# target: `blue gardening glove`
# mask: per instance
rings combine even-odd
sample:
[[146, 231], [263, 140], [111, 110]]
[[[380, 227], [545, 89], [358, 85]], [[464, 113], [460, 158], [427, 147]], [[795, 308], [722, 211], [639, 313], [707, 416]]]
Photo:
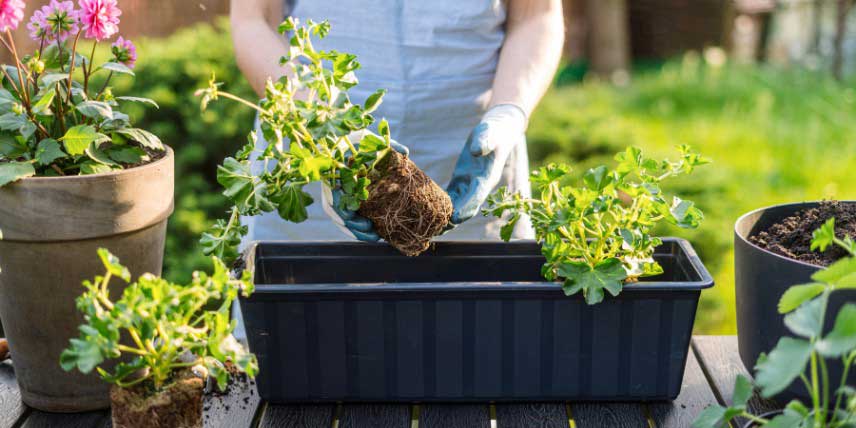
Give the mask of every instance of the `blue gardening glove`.
[[459, 157], [447, 190], [453, 204], [454, 209], [448, 230], [475, 216], [491, 191], [497, 186], [502, 177], [502, 173], [510, 154], [516, 145], [524, 141], [527, 121], [525, 113], [519, 106], [511, 104], [499, 104], [488, 110], [470, 135]]
[[[360, 216], [357, 212], [340, 207], [340, 200], [342, 196], [342, 192], [341, 188], [332, 189], [324, 183], [322, 187], [322, 200], [325, 213], [333, 220], [334, 224], [347, 235], [360, 241], [371, 242], [378, 242], [380, 238], [374, 229], [372, 222], [367, 218]], [[406, 155], [410, 154], [408, 148], [391, 139], [390, 144], [392, 149], [402, 154]], [[367, 130], [352, 133], [349, 137], [357, 147], [364, 134], [372, 131]]]

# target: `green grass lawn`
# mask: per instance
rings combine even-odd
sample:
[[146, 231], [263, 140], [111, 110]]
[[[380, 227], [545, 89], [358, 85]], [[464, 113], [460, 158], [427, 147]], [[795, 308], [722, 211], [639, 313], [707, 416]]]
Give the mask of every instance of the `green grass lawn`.
[[694, 231], [667, 229], [660, 233], [689, 238], [718, 283], [713, 289], [704, 292], [696, 325], [696, 333], [735, 334], [732, 237], [734, 220], [747, 211], [770, 204], [819, 199], [856, 199], [856, 92], [853, 83], [841, 83], [821, 74], [800, 70], [783, 70], [761, 67], [710, 67], [689, 54], [683, 60], [667, 63], [662, 69], [636, 74], [630, 86], [618, 87], [594, 80], [551, 90], [532, 117], [529, 130], [529, 150], [534, 166], [549, 162], [569, 162], [581, 171], [596, 163], [609, 162], [613, 153], [628, 145], [636, 145], [652, 155], [675, 155], [674, 146], [687, 143], [715, 162], [698, 170], [694, 176], [674, 182], [669, 189], [695, 201], [705, 212], [706, 218], [701, 228]]

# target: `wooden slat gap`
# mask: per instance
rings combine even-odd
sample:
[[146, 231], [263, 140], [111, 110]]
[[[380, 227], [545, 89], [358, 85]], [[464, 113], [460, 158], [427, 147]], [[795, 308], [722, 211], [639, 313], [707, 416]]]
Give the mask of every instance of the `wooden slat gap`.
[[343, 407], [341, 402], [340, 402], [336, 404], [336, 405], [331, 423], [331, 427], [334, 428], [339, 428], [340, 422], [340, 418], [342, 413], [342, 409]]
[[718, 403], [723, 406], [728, 406], [726, 403], [720, 390], [717, 386], [712, 374], [708, 368], [708, 364], [701, 352], [696, 345], [695, 337], [691, 342], [691, 350], [695, 356], [704, 375]]
[[421, 409], [419, 404], [413, 404], [411, 407], [411, 428], [419, 428], [420, 410]]
[[489, 406], [489, 408], [490, 428], [497, 428], [497, 416], [495, 404], [491, 403]]
[[646, 420], [648, 424], [648, 428], [656, 428], [656, 423], [653, 417], [649, 407], [648, 403], [642, 403], [641, 408], [643, 415]]
[[568, 421], [569, 428], [577, 428], [576, 422], [575, 421], [573, 417], [573, 413], [571, 408], [571, 404], [568, 402], [565, 403], [565, 410]]
[[262, 400], [256, 408], [256, 411], [252, 420], [251, 427], [258, 428], [260, 425], [264, 414], [268, 406], [267, 402]]
[[33, 411], [33, 409], [25, 405], [24, 406], [24, 411], [15, 422], [11, 427], [12, 428], [21, 428], [24, 424]]

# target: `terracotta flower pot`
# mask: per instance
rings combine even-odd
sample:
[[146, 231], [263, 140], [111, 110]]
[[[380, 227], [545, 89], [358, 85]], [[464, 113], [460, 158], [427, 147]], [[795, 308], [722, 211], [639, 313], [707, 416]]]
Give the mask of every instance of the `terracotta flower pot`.
[[[125, 262], [134, 277], [146, 272], [161, 274], [167, 219], [173, 210], [174, 178], [174, 154], [169, 148], [166, 156], [152, 163], [122, 171], [86, 176], [46, 177], [27, 178], [0, 189], [0, 230], [3, 238], [0, 242], [0, 316], [8, 340], [23, 401], [31, 407], [46, 411], [65, 412], [85, 411], [109, 407], [109, 388], [96, 374], [84, 375], [76, 371], [64, 372], [59, 365], [59, 357], [83, 320], [75, 305], [75, 298], [83, 292], [81, 282], [103, 273], [103, 267], [96, 253], [97, 248], [105, 247]], [[115, 293], [122, 293], [121, 283], [117, 282], [110, 288]]]
[[160, 428], [164, 427], [179, 428], [202, 428], [202, 401], [204, 382], [201, 378], [194, 376], [190, 370], [186, 370], [180, 373], [179, 379], [169, 384], [160, 391], [152, 391], [150, 384], [144, 384], [130, 388], [121, 388], [117, 386], [113, 386], [110, 391], [112, 411], [112, 428]]

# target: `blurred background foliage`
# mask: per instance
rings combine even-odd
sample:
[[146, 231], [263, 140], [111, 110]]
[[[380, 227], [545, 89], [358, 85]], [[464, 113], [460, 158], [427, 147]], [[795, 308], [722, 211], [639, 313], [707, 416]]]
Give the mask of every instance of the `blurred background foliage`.
[[[708, 217], [697, 231], [665, 230], [661, 233], [690, 238], [719, 285], [704, 293], [695, 329], [700, 333], [734, 333], [732, 228], [736, 218], [749, 210], [770, 204], [826, 198], [855, 199], [853, 182], [856, 175], [856, 92], [852, 81], [837, 81], [825, 73], [760, 65], [735, 65], [724, 62], [715, 50], [703, 56], [690, 52], [670, 61], [637, 63], [631, 78], [619, 84], [587, 75], [585, 63], [568, 64], [559, 72], [556, 84], [533, 115], [528, 134], [532, 166], [552, 162], [569, 162], [580, 172], [593, 165], [611, 161], [612, 154], [631, 144], [642, 148], [652, 156], [674, 156], [677, 144], [689, 144], [715, 161], [692, 177], [673, 182], [669, 189], [697, 202]], [[171, 280], [183, 280], [208, 263], [196, 243], [201, 232], [225, 211], [225, 204], [215, 179], [216, 164], [243, 144], [252, 124], [252, 112], [233, 103], [215, 103], [203, 115], [192, 92], [206, 83], [213, 71], [229, 90], [247, 97], [254, 96], [235, 65], [226, 20], [221, 19], [212, 24], [200, 24], [179, 30], [167, 38], [141, 40], [137, 78], [118, 81], [115, 91], [153, 98], [161, 105], [159, 110], [139, 108], [130, 112], [141, 126], [151, 130], [176, 149], [176, 210], [169, 223], [164, 272]]]

